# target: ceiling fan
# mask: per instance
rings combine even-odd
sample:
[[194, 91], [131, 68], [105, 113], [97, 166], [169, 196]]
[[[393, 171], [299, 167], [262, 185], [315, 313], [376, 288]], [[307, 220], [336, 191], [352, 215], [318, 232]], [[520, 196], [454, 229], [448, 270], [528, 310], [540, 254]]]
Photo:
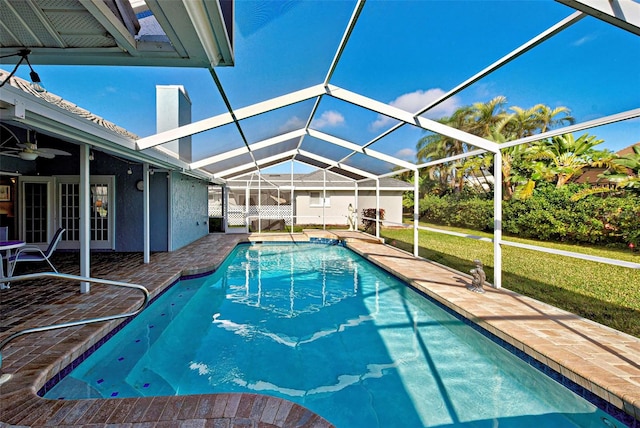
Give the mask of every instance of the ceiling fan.
[[[37, 136], [35, 131], [27, 130], [27, 142], [20, 142], [20, 141], [13, 131], [4, 125], [0, 124], [3, 129], [3, 133], [7, 132], [6, 139], [4, 135], [0, 144], [0, 154], [8, 156], [18, 157], [24, 160], [34, 160], [40, 157], [51, 159], [58, 155], [63, 156], [70, 156], [71, 154], [65, 151], [57, 149], [37, 147]], [[31, 140], [31, 134], [33, 131], [33, 143]]]

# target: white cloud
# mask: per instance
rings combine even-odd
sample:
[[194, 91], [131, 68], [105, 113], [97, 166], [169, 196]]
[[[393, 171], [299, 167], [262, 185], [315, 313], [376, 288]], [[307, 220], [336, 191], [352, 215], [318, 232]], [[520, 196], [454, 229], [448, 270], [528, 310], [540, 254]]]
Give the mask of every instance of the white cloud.
[[300, 129], [305, 127], [306, 123], [306, 122], [296, 116], [293, 116], [279, 128], [279, 133], [284, 133]]
[[[446, 93], [440, 87], [426, 90], [418, 90], [414, 92], [403, 94], [388, 104], [392, 106], [403, 110], [410, 113], [414, 113], [419, 111], [430, 103]], [[460, 106], [460, 101], [455, 95], [427, 112], [424, 116], [435, 119], [450, 115]], [[387, 116], [379, 115], [377, 119], [369, 126], [374, 131], [384, 127], [388, 126], [395, 121]]]
[[404, 148], [395, 153], [394, 157], [398, 158], [399, 159], [407, 161], [415, 161], [416, 150], [409, 148]]
[[572, 46], [581, 46], [595, 39], [595, 37], [590, 35], [588, 35], [578, 39], [572, 43]]
[[329, 110], [322, 113], [320, 117], [312, 121], [312, 126], [317, 129], [322, 129], [322, 128], [339, 126], [344, 124], [345, 120], [343, 115], [336, 111]]

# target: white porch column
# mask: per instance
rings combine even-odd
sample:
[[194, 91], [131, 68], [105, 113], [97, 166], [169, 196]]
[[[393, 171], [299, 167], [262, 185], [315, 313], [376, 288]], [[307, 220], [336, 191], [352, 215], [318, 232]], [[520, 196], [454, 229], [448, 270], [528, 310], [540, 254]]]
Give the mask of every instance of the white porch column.
[[414, 220], [413, 224], [414, 232], [414, 256], [417, 257], [419, 256], [419, 228], [418, 230], [419, 222], [419, 171], [417, 168], [414, 172], [414, 210], [413, 214]]
[[327, 170], [323, 169], [323, 191], [322, 210], [322, 214], [323, 230], [326, 230], [325, 212], [326, 198], [326, 171]]
[[228, 223], [228, 219], [229, 209], [228, 211], [229, 203], [229, 193], [228, 188], [224, 184], [222, 188], [223, 194], [222, 192], [223, 202], [223, 225], [222, 229], [226, 234], [227, 232]]
[[247, 234], [249, 232], [249, 228], [250, 220], [248, 216], [249, 216], [250, 199], [250, 188], [251, 184], [248, 180], [246, 187], [245, 188], [245, 226]]
[[262, 182], [261, 176], [261, 172], [262, 171], [258, 170], [258, 203], [257, 207], [258, 219], [258, 233], [261, 233], [262, 212], [261, 211], [261, 180]]
[[380, 218], [379, 214], [380, 208], [380, 191], [379, 178], [376, 177], [376, 237], [379, 238], [380, 236]]
[[295, 214], [294, 214], [296, 203], [295, 205], [294, 184], [293, 180], [294, 168], [294, 162], [292, 159], [291, 163], [290, 182], [290, 201], [291, 209], [290, 207], [291, 223], [291, 227], [290, 231], [292, 234], [294, 230]]
[[143, 255], [143, 262], [147, 265], [150, 261], [150, 215], [149, 180], [150, 182], [149, 173], [149, 163], [143, 163], [143, 236], [144, 234], [143, 241], [144, 246]]
[[[80, 275], [86, 277], [90, 277], [90, 236], [91, 238], [90, 209], [91, 202], [90, 193], [90, 160], [89, 162], [90, 147], [86, 145], [80, 145], [80, 172], [79, 195], [80, 223], [79, 227], [80, 239]], [[80, 293], [90, 293], [90, 282], [80, 282]]]
[[501, 249], [502, 227], [502, 200], [503, 196], [502, 185], [502, 161], [501, 152], [498, 150], [494, 155], [494, 235], [493, 239], [494, 249], [494, 277], [493, 284], [495, 288], [501, 288], [502, 278], [502, 253]]

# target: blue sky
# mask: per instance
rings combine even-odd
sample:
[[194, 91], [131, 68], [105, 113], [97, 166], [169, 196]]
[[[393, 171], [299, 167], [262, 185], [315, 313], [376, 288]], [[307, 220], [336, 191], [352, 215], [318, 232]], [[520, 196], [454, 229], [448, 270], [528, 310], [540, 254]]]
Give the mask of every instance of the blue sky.
[[[552, 1], [395, 1], [380, 0], [367, 2], [330, 83], [375, 99], [413, 112], [573, 12], [570, 8]], [[485, 102], [498, 95], [506, 95], [510, 106], [530, 107], [538, 103], [568, 107], [579, 122], [640, 107], [640, 37], [587, 16], [567, 30], [458, 94], [426, 115], [434, 119], [449, 114], [458, 107], [476, 102]], [[285, 1], [259, 2], [240, 0], [236, 2], [235, 67], [216, 69], [233, 107], [237, 108], [320, 83], [324, 79], [355, 5], [354, 1]], [[48, 90], [141, 136], [155, 133], [155, 85], [184, 84], [193, 104], [193, 121], [225, 112], [225, 107], [208, 71], [195, 69], [41, 66], [35, 66]], [[325, 97], [319, 108], [314, 126], [324, 132], [360, 143], [367, 142], [393, 125], [392, 121], [364, 109]], [[311, 103], [302, 103], [251, 121], [250, 139], [264, 138], [306, 123]], [[640, 141], [640, 119], [588, 131], [606, 141], [601, 147], [615, 151]], [[408, 160], [414, 158], [415, 144], [424, 132], [406, 125], [399, 131], [371, 146], [376, 150]], [[229, 138], [232, 146], [241, 143], [232, 129], [207, 132], [193, 138], [199, 157], [217, 153], [229, 147], [223, 139]], [[336, 149], [314, 141], [308, 145], [321, 151]], [[17, 74], [28, 79], [26, 66]]]

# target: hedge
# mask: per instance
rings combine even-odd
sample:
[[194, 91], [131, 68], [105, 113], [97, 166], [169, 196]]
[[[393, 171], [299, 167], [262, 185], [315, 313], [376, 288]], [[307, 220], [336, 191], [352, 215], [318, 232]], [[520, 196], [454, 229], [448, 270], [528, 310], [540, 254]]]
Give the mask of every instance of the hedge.
[[[603, 245], [640, 244], [640, 197], [633, 195], [618, 197], [590, 196], [574, 202], [570, 199], [581, 187], [574, 185], [568, 185], [558, 189], [550, 186], [539, 189], [531, 198], [524, 200], [515, 199], [503, 202], [503, 231], [508, 234], [541, 240], [572, 243], [586, 243]], [[431, 223], [468, 228], [481, 231], [493, 231], [493, 200], [476, 197], [461, 197], [454, 195], [439, 196], [427, 195], [419, 201], [420, 219]]]

